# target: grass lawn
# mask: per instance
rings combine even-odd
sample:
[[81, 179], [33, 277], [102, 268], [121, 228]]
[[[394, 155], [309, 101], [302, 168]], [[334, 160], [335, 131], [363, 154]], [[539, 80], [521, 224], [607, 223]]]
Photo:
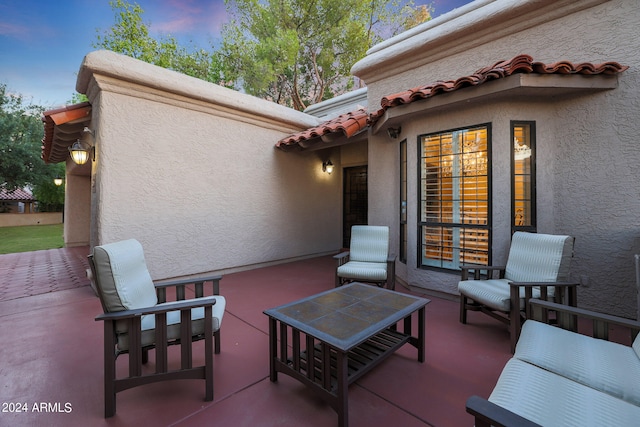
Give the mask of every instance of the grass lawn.
[[63, 224], [55, 224], [53, 225], [41, 225], [29, 226], [7, 227], [0, 227], [0, 254], [24, 252], [60, 248], [64, 247], [63, 234]]

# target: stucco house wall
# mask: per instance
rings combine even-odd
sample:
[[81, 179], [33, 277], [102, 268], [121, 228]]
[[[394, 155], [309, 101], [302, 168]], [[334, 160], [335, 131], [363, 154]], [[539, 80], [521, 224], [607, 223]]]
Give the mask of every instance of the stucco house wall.
[[[142, 243], [152, 276], [161, 279], [210, 272], [228, 272], [271, 263], [335, 252], [341, 245], [341, 191], [339, 174], [328, 175], [321, 170], [321, 154], [293, 155], [274, 149], [275, 142], [288, 134], [319, 123], [315, 117], [107, 51], [99, 51], [88, 54], [81, 67], [77, 85], [78, 91], [87, 95], [92, 105], [91, 125], [95, 133], [95, 156], [91, 180], [92, 231], [91, 246], [135, 237]], [[340, 168], [339, 155], [331, 160]]]
[[[521, 54], [531, 55], [535, 61], [550, 63], [562, 60], [597, 63], [615, 61], [630, 67], [618, 77], [618, 88], [610, 90], [586, 92], [572, 97], [550, 96], [542, 100], [505, 100], [470, 102], [465, 106], [414, 115], [401, 121], [402, 133], [399, 139], [391, 141], [383, 130], [370, 132], [368, 149], [369, 163], [369, 219], [371, 223], [389, 224], [398, 235], [399, 175], [399, 141], [406, 138], [408, 146], [409, 239], [407, 264], [398, 263], [397, 272], [402, 281], [437, 292], [456, 294], [459, 274], [417, 268], [418, 235], [416, 227], [418, 219], [418, 135], [484, 123], [492, 123], [492, 144], [493, 262], [498, 265], [506, 261], [510, 237], [510, 120], [531, 120], [536, 122], [537, 172], [537, 230], [544, 233], [569, 234], [576, 237], [572, 276], [582, 284], [579, 288], [578, 305], [630, 317], [636, 317], [636, 294], [633, 254], [640, 251], [640, 195], [638, 189], [640, 154], [637, 141], [640, 131], [638, 98], [640, 94], [640, 31], [640, 10], [636, 1], [610, 0], [555, 1], [551, 0], [479, 0], [454, 13], [443, 16], [373, 48], [363, 60], [354, 65], [352, 72], [368, 84], [368, 106], [379, 105], [383, 96], [440, 80], [452, 80], [472, 73], [478, 69]], [[399, 239], [392, 239], [392, 245], [397, 253]]]

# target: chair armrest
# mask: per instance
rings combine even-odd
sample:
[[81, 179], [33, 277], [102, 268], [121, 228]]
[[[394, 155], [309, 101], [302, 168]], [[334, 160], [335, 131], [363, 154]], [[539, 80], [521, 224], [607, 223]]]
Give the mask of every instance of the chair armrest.
[[397, 257], [395, 254], [392, 254], [387, 257], [387, 263], [390, 263], [395, 262], [395, 261]]
[[143, 315], [154, 314], [160, 314], [172, 311], [184, 310], [188, 310], [201, 307], [212, 306], [216, 304], [216, 297], [212, 296], [164, 303], [150, 307], [106, 313], [99, 315], [95, 319], [96, 321], [103, 320], [117, 320], [135, 317], [139, 317]]
[[640, 321], [606, 314], [576, 307], [569, 306], [548, 301], [538, 300], [530, 300], [529, 302], [531, 309], [531, 319], [542, 322], [549, 323], [549, 311], [556, 312], [558, 326], [570, 330], [575, 330], [575, 317], [593, 321], [593, 337], [608, 340], [608, 331], [609, 325], [613, 325], [628, 329], [632, 340], [637, 336], [640, 331]]
[[475, 417], [475, 427], [487, 427], [491, 426], [500, 427], [540, 427], [540, 425], [518, 415], [487, 400], [475, 395], [468, 398], [466, 405], [466, 411]]
[[511, 286], [522, 287], [551, 287], [549, 286], [564, 287], [578, 286], [581, 284], [577, 282], [513, 282], [511, 281], [507, 283]]
[[338, 261], [338, 267], [345, 264], [345, 263], [349, 261], [349, 258], [350, 252], [346, 251], [338, 254], [332, 257]]

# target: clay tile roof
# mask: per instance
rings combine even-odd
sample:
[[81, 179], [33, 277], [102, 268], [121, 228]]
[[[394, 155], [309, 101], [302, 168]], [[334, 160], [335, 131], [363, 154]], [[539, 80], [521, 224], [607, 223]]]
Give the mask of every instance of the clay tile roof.
[[[44, 125], [44, 133], [42, 149], [42, 158], [47, 163], [55, 163], [64, 161], [68, 155], [67, 147], [80, 137], [80, 129], [91, 120], [91, 106], [89, 102], [82, 102], [82, 103], [66, 106], [53, 110], [45, 111], [42, 118]], [[56, 127], [64, 126], [72, 123], [75, 124], [74, 129], [66, 129], [66, 132], [56, 133]]]
[[328, 121], [324, 122], [319, 125], [286, 137], [277, 142], [276, 147], [285, 150], [289, 149], [301, 142], [320, 137], [324, 135], [341, 132], [348, 138], [357, 134], [368, 127], [369, 116], [366, 109], [362, 108], [355, 111], [343, 114]]
[[589, 63], [581, 63], [575, 64], [568, 61], [562, 61], [551, 64], [546, 64], [539, 62], [534, 62], [531, 56], [523, 54], [506, 61], [500, 61], [490, 66], [482, 68], [471, 75], [452, 80], [422, 86], [386, 96], [382, 99], [381, 104], [383, 110], [396, 106], [410, 103], [419, 100], [428, 98], [442, 93], [455, 91], [464, 87], [479, 85], [488, 81], [504, 78], [517, 73], [556, 74], [614, 74], [625, 71], [628, 67], [615, 62], [608, 62], [596, 65]]
[[34, 201], [32, 194], [28, 191], [24, 189], [18, 189], [10, 191], [4, 189], [0, 189], [0, 200], [23, 201], [28, 201], [26, 202]]
[[347, 138], [375, 123], [384, 113], [387, 109], [425, 99], [444, 93], [452, 92], [466, 87], [477, 86], [489, 81], [505, 78], [511, 75], [519, 73], [554, 74], [579, 74], [586, 75], [603, 74], [610, 75], [619, 73], [629, 68], [616, 62], [606, 62], [601, 64], [583, 63], [574, 63], [567, 61], [562, 61], [550, 64], [534, 62], [532, 56], [521, 54], [509, 60], [498, 61], [492, 65], [482, 68], [470, 75], [461, 77], [455, 80], [439, 81], [385, 96], [381, 101], [381, 109], [372, 113], [367, 117], [366, 111], [362, 109], [343, 115], [310, 129], [292, 135], [279, 141], [275, 146], [283, 149], [292, 147], [302, 141], [334, 132], [343, 131]]

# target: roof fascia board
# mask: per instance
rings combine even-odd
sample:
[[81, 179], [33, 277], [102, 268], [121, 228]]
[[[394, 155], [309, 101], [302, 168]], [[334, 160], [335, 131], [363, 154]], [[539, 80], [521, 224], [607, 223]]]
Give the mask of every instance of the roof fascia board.
[[550, 100], [572, 96], [578, 96], [604, 90], [611, 90], [618, 87], [618, 76], [614, 75], [546, 74], [514, 74], [505, 78], [496, 80], [479, 85], [457, 90], [449, 93], [444, 93], [407, 104], [388, 108], [371, 129], [374, 135], [382, 129], [400, 122], [413, 114], [422, 114], [448, 108], [455, 108], [461, 105], [468, 105], [475, 101], [484, 102], [504, 99], [515, 100], [519, 99], [536, 100]]

